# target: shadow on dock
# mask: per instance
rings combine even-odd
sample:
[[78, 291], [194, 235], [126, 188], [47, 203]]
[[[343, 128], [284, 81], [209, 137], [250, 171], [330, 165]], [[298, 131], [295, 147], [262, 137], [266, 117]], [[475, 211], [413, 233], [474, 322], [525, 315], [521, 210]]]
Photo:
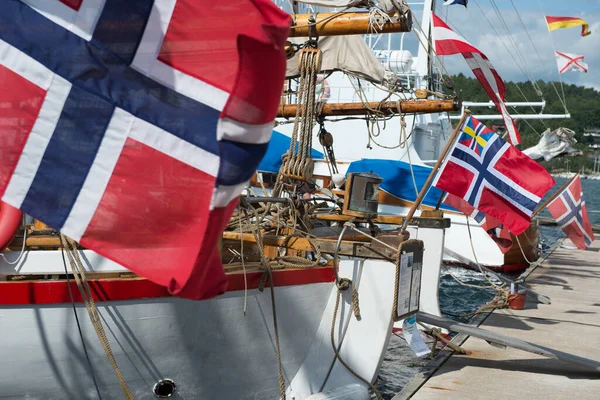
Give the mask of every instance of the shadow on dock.
[[460, 356], [454, 355], [452, 363], [447, 363], [443, 369], [438, 372], [440, 376], [466, 368], [483, 368], [495, 370], [525, 372], [539, 374], [563, 376], [570, 379], [600, 380], [600, 375], [590, 370], [557, 360], [542, 358], [523, 359], [513, 360], [498, 360], [486, 358], [486, 352], [473, 352], [468, 356]]

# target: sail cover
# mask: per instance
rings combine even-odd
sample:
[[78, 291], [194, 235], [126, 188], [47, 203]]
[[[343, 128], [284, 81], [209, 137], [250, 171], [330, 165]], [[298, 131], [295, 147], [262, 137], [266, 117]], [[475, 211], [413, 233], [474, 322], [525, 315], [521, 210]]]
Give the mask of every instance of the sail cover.
[[550, 161], [551, 159], [560, 155], [569, 155], [573, 156], [582, 154], [581, 151], [573, 147], [577, 142], [575, 138], [575, 132], [567, 128], [561, 127], [552, 131], [548, 128], [542, 133], [542, 137], [537, 145], [524, 150], [523, 153], [535, 160], [539, 159], [543, 157], [545, 161]]
[[172, 294], [194, 299], [214, 297], [226, 290], [226, 279], [216, 246], [237, 202], [237, 197], [255, 170], [267, 148], [284, 81], [285, 61], [284, 45], [291, 19], [268, 0], [200, 2], [193, 0], [161, 1], [155, 0], [82, 2], [73, 0], [3, 0], [0, 21], [0, 191], [2, 200], [80, 242], [84, 246], [169, 289]]
[[[364, 78], [371, 81], [379, 83], [389, 78], [392, 74], [385, 70], [380, 61], [378, 60], [360, 35], [351, 35], [349, 36], [331, 36], [319, 38], [318, 45], [322, 52], [322, 62], [321, 71], [326, 72], [339, 70], [347, 72]], [[298, 54], [287, 61], [286, 77], [289, 78], [299, 76], [298, 61]], [[289, 40], [296, 44], [301, 44], [307, 41], [309, 38], [289, 38]]]

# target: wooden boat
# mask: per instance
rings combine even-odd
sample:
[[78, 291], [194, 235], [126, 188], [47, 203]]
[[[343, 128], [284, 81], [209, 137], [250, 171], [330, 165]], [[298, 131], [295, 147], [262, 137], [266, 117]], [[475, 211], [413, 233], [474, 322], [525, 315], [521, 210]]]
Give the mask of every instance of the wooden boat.
[[[324, 233], [309, 242], [301, 237], [291, 239], [288, 235], [265, 234], [262, 239], [266, 249], [261, 250], [252, 234], [240, 234], [234, 229], [224, 233], [221, 249], [228, 280], [228, 292], [212, 300], [194, 301], [171, 297], [167, 290], [86, 249], [67, 248], [50, 228], [38, 223], [20, 229], [0, 263], [0, 318], [3, 322], [2, 334], [6, 352], [0, 364], [0, 379], [11, 398], [68, 398], [95, 397], [96, 389], [102, 397], [117, 398], [122, 390], [97, 336], [98, 323], [90, 322], [75, 276], [67, 265], [74, 254], [81, 258], [90, 292], [113, 356], [124, 380], [135, 398], [165, 397], [174, 393], [183, 398], [274, 398], [280, 395], [277, 365], [281, 366], [285, 383], [285, 394], [291, 398], [305, 398], [311, 394], [331, 389], [348, 390], [356, 397], [375, 379], [389, 340], [393, 322], [398, 319], [398, 301], [413, 301], [411, 313], [417, 310], [420, 273], [407, 285], [400, 278], [393, 248], [404, 242], [404, 251], [413, 250], [415, 265], [439, 266], [421, 255], [423, 242], [429, 246], [425, 255], [441, 255], [444, 230], [441, 215], [429, 216], [430, 225], [439, 224], [437, 243], [428, 240], [428, 228], [411, 228], [418, 240], [405, 241], [405, 237], [387, 233], [378, 234], [372, 239], [356, 232], [340, 236], [340, 227], [331, 226], [331, 214], [327, 212], [319, 219]], [[360, 317], [353, 316], [353, 290], [338, 291], [332, 261], [309, 268], [303, 266], [275, 268], [269, 282], [265, 282], [266, 272], [260, 261], [264, 255], [287, 247], [289, 253], [310, 259], [308, 250], [314, 245], [322, 253], [339, 255], [339, 277], [351, 280], [360, 301]], [[402, 218], [382, 216], [380, 222], [400, 222]], [[334, 220], [347, 221], [352, 217], [340, 215]], [[337, 351], [331, 346], [333, 333]], [[347, 361], [347, 368], [335, 356]]]

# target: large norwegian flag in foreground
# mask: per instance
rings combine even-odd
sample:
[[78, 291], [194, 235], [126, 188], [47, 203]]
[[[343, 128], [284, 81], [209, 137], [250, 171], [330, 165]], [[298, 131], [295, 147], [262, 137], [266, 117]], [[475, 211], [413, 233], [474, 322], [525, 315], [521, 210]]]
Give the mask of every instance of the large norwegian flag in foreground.
[[593, 231], [588, 217], [579, 175], [547, 206], [549, 211], [560, 227], [567, 235], [572, 242], [580, 249], [584, 249], [591, 245], [594, 239]]
[[435, 179], [433, 185], [466, 201], [473, 207], [486, 215], [499, 221], [516, 236], [526, 230], [530, 223], [531, 216], [543, 196], [554, 185], [554, 180], [542, 166], [505, 141], [483, 124], [469, 115], [465, 120], [455, 143]]
[[2, 0], [0, 16], [0, 191], [3, 201], [44, 222], [100, 254], [157, 283], [168, 287], [172, 294], [195, 299], [213, 297], [225, 291], [226, 282], [217, 249], [218, 240], [236, 204], [239, 193], [252, 174], [267, 148], [285, 74], [284, 42], [289, 28], [289, 17], [267, 0], [238, 1], [154, 0], [105, 1], [99, 0]]
[[520, 135], [513, 119], [510, 115], [504, 103], [506, 89], [503, 81], [485, 54], [471, 44], [455, 32], [436, 15], [432, 13], [433, 23], [433, 36], [437, 55], [445, 55], [462, 54], [474, 74], [502, 116], [509, 135], [510, 142], [514, 145], [520, 144], [521, 140]]

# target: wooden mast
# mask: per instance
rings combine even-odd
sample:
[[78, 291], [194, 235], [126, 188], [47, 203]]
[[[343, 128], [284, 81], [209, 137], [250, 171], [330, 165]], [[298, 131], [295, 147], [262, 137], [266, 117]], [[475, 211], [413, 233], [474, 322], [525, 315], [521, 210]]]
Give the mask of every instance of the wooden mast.
[[291, 26], [290, 30], [289, 37], [328, 36], [360, 34], [379, 33], [410, 32], [412, 28], [412, 21], [410, 13], [403, 15], [394, 14], [390, 16], [391, 22], [381, 19], [382, 28], [380, 30], [377, 24], [372, 24], [370, 20], [370, 14], [367, 12], [347, 12], [341, 13], [300, 14], [295, 15], [295, 24]]
[[[364, 115], [375, 112], [371, 110], [377, 110], [385, 116], [401, 113], [408, 113], [415, 114], [449, 112], [461, 110], [462, 103], [458, 98], [446, 100], [409, 100], [397, 102], [390, 101], [381, 103], [379, 102], [372, 102], [364, 103], [360, 102], [350, 103], [324, 103], [320, 115], [325, 116], [337, 116], [360, 115]], [[284, 105], [280, 105], [277, 113], [277, 117], [292, 118], [296, 116], [297, 108], [297, 104], [288, 104]], [[399, 104], [400, 110], [397, 109]]]

